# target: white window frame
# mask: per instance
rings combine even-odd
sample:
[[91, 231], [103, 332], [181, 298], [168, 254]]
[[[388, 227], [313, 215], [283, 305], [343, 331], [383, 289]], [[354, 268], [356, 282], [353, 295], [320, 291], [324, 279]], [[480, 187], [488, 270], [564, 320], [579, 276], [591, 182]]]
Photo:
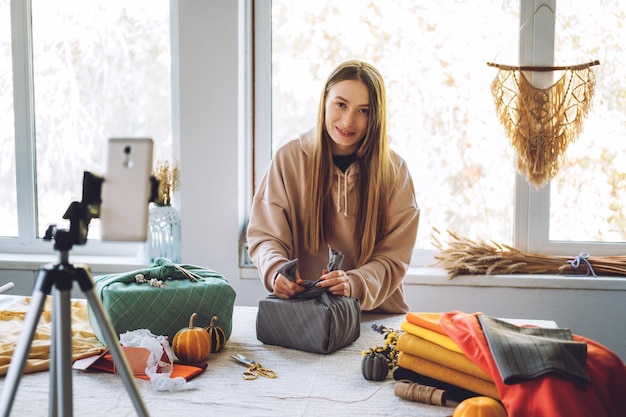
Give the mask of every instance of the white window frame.
[[[30, 0], [17, 1], [13, 0], [11, 4], [11, 32], [14, 100], [15, 138], [16, 177], [18, 222], [18, 237], [0, 237], [0, 252], [10, 259], [12, 254], [32, 255], [39, 259], [39, 255], [51, 255], [55, 252], [53, 242], [36, 237], [38, 233], [37, 226], [36, 166], [34, 90], [31, 4]], [[113, 257], [119, 263], [142, 263], [144, 244], [133, 242], [106, 242], [98, 240], [89, 240], [88, 245], [74, 245], [72, 253], [81, 256]], [[59, 224], [64, 213], [58, 213]]]
[[[626, 249], [626, 244], [614, 243], [586, 242], [564, 242], [549, 240], [550, 192], [550, 183], [538, 190], [533, 186], [529, 185], [521, 175], [517, 174], [514, 243], [517, 249], [534, 253], [568, 256], [575, 256], [581, 252], [585, 252], [597, 255], [622, 255]], [[554, 45], [556, 20], [554, 13], [557, 9], [557, 0], [520, 0], [520, 22], [528, 22], [520, 28], [520, 61], [521, 65], [540, 66], [554, 66]], [[533, 73], [534, 80], [540, 77], [551, 77], [552, 73]], [[539, 84], [547, 81], [550, 85], [552, 80], [544, 80], [538, 79]]]
[[[597, 255], [622, 255], [626, 250], [626, 243], [572, 242], [550, 241], [549, 236], [550, 196], [550, 184], [538, 189], [528, 183], [524, 177], [518, 173], [516, 177], [515, 210], [514, 219], [513, 244], [519, 250], [531, 253], [568, 256], [574, 257], [583, 251]], [[247, 7], [253, 6], [254, 48], [254, 96], [253, 100], [254, 124], [252, 145], [253, 149], [252, 188], [256, 187], [271, 160], [271, 0], [253, 0], [247, 3]], [[556, 21], [554, 13], [535, 13], [543, 3], [550, 9], [556, 12], [556, 0], [520, 0], [520, 64], [525, 65], [553, 65], [554, 43]], [[430, 266], [435, 260], [436, 251], [422, 250], [414, 250], [413, 266]], [[535, 76], [545, 76], [543, 73]], [[536, 38], [542, 41], [535, 42]]]

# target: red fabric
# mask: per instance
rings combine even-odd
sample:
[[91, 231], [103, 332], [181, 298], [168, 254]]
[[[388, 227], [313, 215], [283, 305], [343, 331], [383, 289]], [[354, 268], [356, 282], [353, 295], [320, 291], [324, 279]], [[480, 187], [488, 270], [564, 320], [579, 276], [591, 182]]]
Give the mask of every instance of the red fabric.
[[441, 315], [440, 325], [461, 348], [467, 356], [492, 377], [509, 417], [626, 417], [626, 367], [617, 355], [597, 342], [578, 335], [573, 335], [574, 340], [588, 343], [587, 362], [590, 384], [586, 390], [579, 389], [570, 381], [556, 374], [548, 374], [528, 381], [513, 385], [505, 385], [500, 376], [477, 317], [480, 313], [469, 314], [460, 312], [448, 312]]
[[[207, 365], [206, 363], [197, 366], [174, 363], [170, 378], [182, 377], [188, 381], [192, 379], [201, 373], [206, 369]], [[112, 355], [109, 353], [104, 354], [104, 355], [91, 365], [91, 368], [113, 373], [117, 373]], [[134, 373], [134, 377], [150, 381], [150, 377], [145, 374]]]

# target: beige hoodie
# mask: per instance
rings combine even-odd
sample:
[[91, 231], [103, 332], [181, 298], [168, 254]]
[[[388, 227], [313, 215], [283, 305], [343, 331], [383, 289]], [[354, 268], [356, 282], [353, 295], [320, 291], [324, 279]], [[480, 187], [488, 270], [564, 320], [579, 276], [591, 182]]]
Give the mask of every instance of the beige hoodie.
[[[404, 299], [403, 279], [406, 273], [415, 243], [419, 219], [419, 209], [415, 200], [413, 183], [405, 162], [394, 152], [391, 156], [399, 162], [399, 175], [389, 201], [387, 236], [377, 246], [372, 256], [364, 265], [356, 268], [353, 238], [356, 208], [360, 202], [355, 190], [355, 179], [359, 174], [359, 166], [353, 165], [344, 173], [335, 167], [337, 181], [333, 183], [333, 205], [338, 209], [329, 214], [334, 225], [334, 237], [327, 244], [345, 254], [342, 269], [347, 273], [351, 286], [351, 296], [359, 299], [362, 310], [391, 313], [403, 313], [410, 310]], [[301, 277], [306, 280], [317, 280], [328, 263], [329, 256], [327, 246], [321, 247], [318, 254], [306, 253], [303, 241], [303, 231], [304, 219], [308, 212], [305, 206], [305, 196], [308, 191], [305, 186], [306, 160], [313, 147], [313, 135], [309, 132], [289, 142], [277, 151], [254, 196], [247, 233], [250, 258], [258, 268], [266, 289], [271, 292], [278, 269], [287, 261], [298, 258], [298, 269]]]

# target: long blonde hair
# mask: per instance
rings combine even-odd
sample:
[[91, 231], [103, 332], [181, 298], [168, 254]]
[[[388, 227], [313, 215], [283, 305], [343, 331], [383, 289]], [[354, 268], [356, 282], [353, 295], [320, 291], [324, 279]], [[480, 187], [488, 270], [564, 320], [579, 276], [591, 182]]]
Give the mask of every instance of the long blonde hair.
[[316, 254], [327, 238], [332, 237], [332, 231], [326, 214], [332, 211], [333, 156], [330, 142], [332, 141], [325, 128], [325, 104], [330, 89], [339, 82], [347, 80], [357, 80], [365, 85], [369, 94], [369, 114], [367, 130], [357, 151], [355, 164], [359, 164], [360, 170], [356, 186], [360, 197], [353, 238], [353, 246], [358, 250], [355, 260], [357, 267], [363, 264], [371, 257], [376, 245], [386, 234], [387, 224], [388, 199], [395, 170], [390, 153], [386, 122], [386, 93], [383, 79], [380, 73], [370, 64], [356, 60], [351, 60], [343, 63], [336, 68], [326, 81], [319, 103], [314, 151], [309, 158], [306, 177], [306, 188], [312, 192], [306, 194], [306, 207], [311, 209], [306, 221], [304, 238], [306, 250]]

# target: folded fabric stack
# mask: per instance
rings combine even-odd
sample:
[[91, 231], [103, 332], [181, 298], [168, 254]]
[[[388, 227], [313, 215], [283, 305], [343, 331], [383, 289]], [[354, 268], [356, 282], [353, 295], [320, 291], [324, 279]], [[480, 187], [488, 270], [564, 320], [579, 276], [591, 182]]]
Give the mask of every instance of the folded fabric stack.
[[509, 417], [550, 417], [557, 416], [580, 417], [626, 417], [626, 400], [623, 395], [626, 384], [626, 366], [616, 354], [596, 341], [572, 333], [567, 329], [532, 329], [512, 326], [479, 313], [448, 312], [441, 315], [439, 321], [440, 326], [471, 360], [492, 377]]
[[474, 396], [483, 395], [499, 400], [499, 395], [492, 378], [464, 354], [458, 344], [451, 339], [439, 324], [441, 313], [429, 313], [409, 312], [401, 326], [403, 333], [399, 336], [396, 348], [399, 352], [398, 361], [398, 367], [394, 372], [394, 380], [410, 380], [414, 382], [447, 390], [449, 398], [458, 401]]
[[599, 343], [561, 328], [545, 328], [524, 321], [518, 325], [479, 313], [469, 314], [457, 311], [444, 313], [408, 313], [400, 328], [405, 332], [398, 337], [398, 367], [394, 372], [394, 380], [405, 379], [447, 390], [449, 399], [461, 400], [465, 397], [481, 395], [500, 400], [506, 409], [509, 417], [550, 417], [557, 416], [580, 417], [626, 417], [626, 401], [623, 396], [626, 385], [626, 366], [617, 355]]

